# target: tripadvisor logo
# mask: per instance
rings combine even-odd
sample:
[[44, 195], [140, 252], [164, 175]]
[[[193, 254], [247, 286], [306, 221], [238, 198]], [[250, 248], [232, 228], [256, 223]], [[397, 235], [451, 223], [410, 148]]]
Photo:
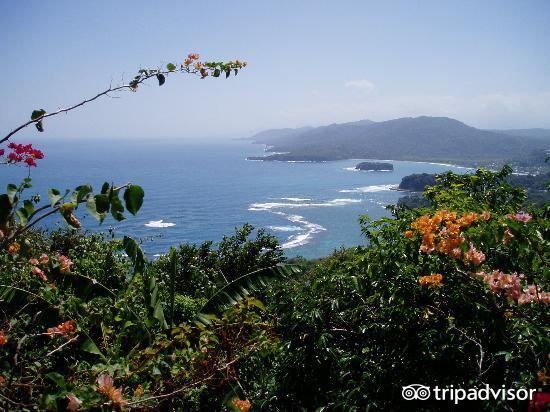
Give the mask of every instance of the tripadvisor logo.
[[419, 384], [413, 384], [402, 387], [402, 397], [406, 400], [426, 400], [428, 399], [453, 401], [456, 404], [461, 401], [468, 400], [498, 400], [507, 401], [532, 399], [537, 390], [521, 388], [517, 389], [512, 388], [506, 389], [504, 385], [498, 389], [492, 388], [487, 383], [484, 387], [463, 389], [464, 388], [456, 388], [452, 385], [442, 388], [438, 386], [431, 387]]

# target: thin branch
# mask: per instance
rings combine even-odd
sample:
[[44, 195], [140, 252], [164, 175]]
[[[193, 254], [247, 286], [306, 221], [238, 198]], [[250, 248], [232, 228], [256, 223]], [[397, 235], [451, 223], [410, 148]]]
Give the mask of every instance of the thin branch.
[[78, 336], [74, 336], [74, 337], [67, 341], [57, 348], [51, 351], [47, 354], [46, 353], [45, 357], [48, 357], [54, 353], [60, 350], [67, 345], [74, 341], [78, 338]]
[[84, 100], [78, 103], [68, 107], [59, 109], [53, 112], [44, 114], [34, 119], [29, 120], [11, 131], [4, 137], [0, 140], [0, 144], [10, 139], [15, 134], [30, 125], [35, 124], [43, 120], [43, 119], [57, 115], [61, 113], [66, 113], [98, 99], [103, 96], [108, 96], [109, 93], [127, 90], [135, 91], [137, 85], [144, 83], [147, 80], [160, 74], [163, 75], [167, 75], [171, 73], [187, 73], [195, 75], [200, 75], [199, 71], [187, 68], [186, 69], [182, 69], [175, 71], [167, 71], [155, 70], [151, 73], [143, 75], [140, 79], [137, 79], [133, 85], [125, 84], [115, 87], [109, 86], [109, 88], [101, 92], [90, 98]]

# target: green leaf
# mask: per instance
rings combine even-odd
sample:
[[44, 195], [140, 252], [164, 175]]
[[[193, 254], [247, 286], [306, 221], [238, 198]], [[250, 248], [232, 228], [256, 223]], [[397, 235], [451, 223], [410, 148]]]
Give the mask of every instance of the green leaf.
[[167, 66], [166, 65], [168, 71], [174, 71], [176, 70], [176, 66], [172, 63], [168, 63]]
[[220, 75], [220, 70], [216, 68], [213, 73], [213, 77], [219, 77]]
[[86, 352], [93, 354], [99, 355], [103, 358], [106, 358], [105, 357], [98, 347], [93, 341], [92, 339], [88, 337], [83, 343], [81, 346], [81, 349]]
[[143, 189], [137, 185], [130, 185], [125, 191], [123, 196], [125, 201], [126, 208], [132, 215], [136, 215], [143, 203], [144, 193]]
[[54, 383], [60, 388], [64, 390], [67, 390], [66, 382], [65, 381], [64, 376], [57, 372], [50, 372], [46, 374], [45, 373], [45, 377], [52, 381]]
[[103, 194], [107, 194], [109, 191], [110, 186], [108, 182], [104, 182], [103, 186], [102, 184], [101, 192], [99, 193]]
[[23, 208], [19, 208], [16, 212], [16, 214], [18, 217], [21, 225], [25, 226], [28, 222], [28, 216], [27, 211]]
[[7, 195], [11, 204], [14, 204], [16, 201], [16, 197], [17, 191], [18, 189], [16, 185], [12, 184], [8, 184], [7, 187]]
[[110, 208], [112, 216], [118, 221], [121, 221], [125, 219], [125, 218], [123, 214], [124, 210], [124, 208], [121, 201], [118, 196], [118, 191], [113, 193], [111, 197], [110, 204]]
[[105, 213], [101, 213], [97, 212], [97, 209], [95, 199], [92, 195], [87, 199], [86, 206], [86, 207], [90, 215], [91, 215], [99, 221], [101, 222], [103, 221], [105, 217]]
[[43, 132], [44, 131], [43, 124], [42, 120], [41, 120], [35, 123], [35, 125], [36, 129], [40, 132]]
[[31, 114], [31, 120], [35, 120], [41, 117], [46, 114], [46, 111], [43, 109], [36, 109], [38, 110], [34, 110]]
[[89, 185], [81, 185], [76, 188], [72, 195], [72, 201], [75, 205], [75, 209], [78, 205], [78, 203], [82, 202], [88, 194], [92, 192], [92, 187]]
[[143, 251], [135, 240], [127, 236], [124, 236], [123, 241], [123, 246], [126, 253], [132, 262], [134, 267], [134, 274], [138, 273], [143, 274], [146, 262], [145, 256]]
[[51, 202], [51, 206], [53, 207], [62, 199], [62, 195], [60, 194], [59, 190], [53, 188], [49, 188], [51, 189], [48, 189], [48, 196]]
[[148, 311], [150, 319], [156, 319], [164, 329], [168, 327], [163, 312], [163, 305], [160, 296], [159, 290], [154, 276], [146, 272], [145, 268], [146, 264], [146, 260], [144, 252], [134, 239], [125, 236], [123, 239], [123, 246], [127, 254], [134, 266], [134, 276], [137, 274], [141, 274], [143, 278], [143, 293], [145, 301], [148, 303]]
[[158, 80], [159, 86], [162, 86], [165, 82], [165, 76], [161, 73], [157, 74], [156, 76]]
[[100, 214], [106, 213], [108, 212], [110, 207], [109, 196], [106, 194], [99, 194], [94, 196], [96, 207], [97, 212]]
[[204, 315], [206, 311], [217, 310], [221, 310], [227, 307], [245, 299], [251, 292], [259, 290], [264, 287], [268, 286], [272, 281], [283, 279], [295, 274], [301, 273], [301, 269], [295, 265], [285, 265], [281, 264], [275, 266], [258, 270], [242, 276], [227, 284], [208, 300], [199, 313]]

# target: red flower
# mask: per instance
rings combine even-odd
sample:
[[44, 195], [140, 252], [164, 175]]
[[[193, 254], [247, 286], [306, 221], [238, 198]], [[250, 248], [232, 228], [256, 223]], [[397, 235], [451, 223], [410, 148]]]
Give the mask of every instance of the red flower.
[[30, 157], [28, 157], [25, 159], [25, 163], [30, 167], [35, 167], [37, 166], [35, 161], [34, 158]]
[[[43, 159], [44, 155], [42, 151], [33, 148], [31, 143], [26, 145], [9, 142], [8, 147], [12, 151], [7, 155], [8, 162], [13, 163], [17, 163], [24, 162], [30, 167], [36, 167], [37, 165], [35, 159]], [[1, 150], [0, 155], [4, 155], [4, 149]]]

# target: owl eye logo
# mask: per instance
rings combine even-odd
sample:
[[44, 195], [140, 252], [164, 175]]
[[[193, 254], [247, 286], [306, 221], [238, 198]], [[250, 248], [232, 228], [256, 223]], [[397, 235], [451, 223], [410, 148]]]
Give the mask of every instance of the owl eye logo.
[[402, 387], [402, 395], [403, 399], [408, 400], [425, 400], [429, 398], [431, 393], [430, 388], [426, 386], [419, 384], [412, 384], [407, 386]]

